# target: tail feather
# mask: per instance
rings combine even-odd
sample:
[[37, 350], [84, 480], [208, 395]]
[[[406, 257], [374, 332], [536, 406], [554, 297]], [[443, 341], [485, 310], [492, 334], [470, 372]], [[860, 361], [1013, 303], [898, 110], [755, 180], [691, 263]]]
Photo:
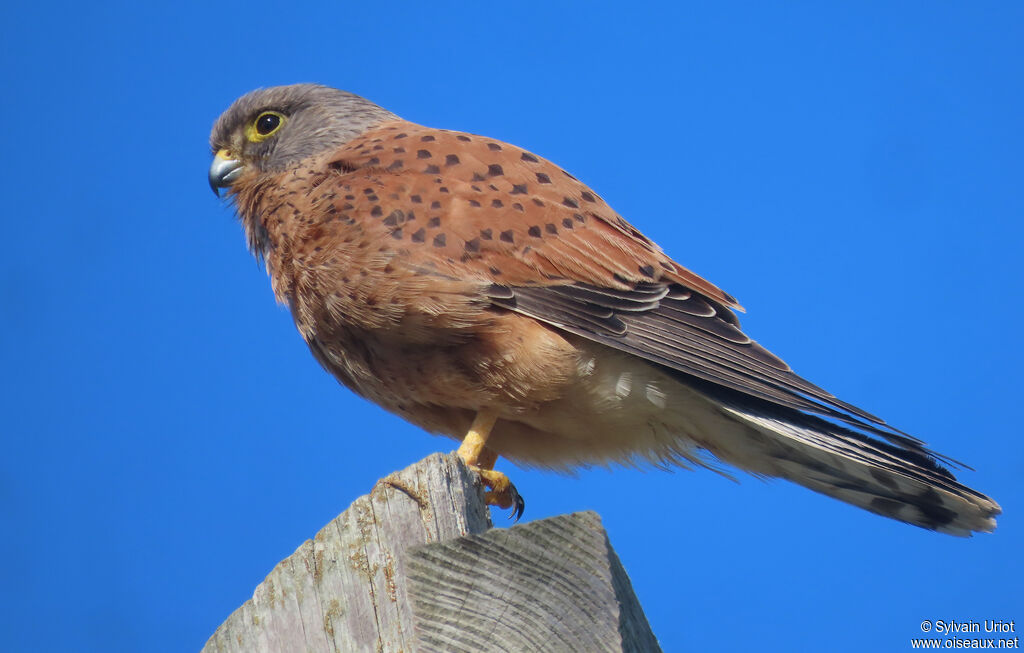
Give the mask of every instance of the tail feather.
[[880, 441], [822, 419], [794, 411], [781, 411], [717, 396], [715, 401], [726, 416], [748, 428], [739, 429], [729, 438], [716, 440], [709, 448], [720, 459], [756, 473], [785, 478], [819, 492], [880, 515], [928, 529], [959, 536], [969, 536], [974, 532], [992, 532], [996, 526], [995, 516], [1001, 513], [1000, 507], [990, 498], [958, 482], [950, 471], [939, 465], [934, 454], [923, 447], [900, 447]]

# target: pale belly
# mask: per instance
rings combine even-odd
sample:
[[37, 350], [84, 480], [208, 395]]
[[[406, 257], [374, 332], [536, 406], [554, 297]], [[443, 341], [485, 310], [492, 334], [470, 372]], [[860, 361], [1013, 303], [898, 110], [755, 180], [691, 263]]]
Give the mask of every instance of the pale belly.
[[580, 351], [579, 374], [559, 399], [541, 404], [534, 410], [511, 414], [497, 423], [488, 445], [506, 458], [529, 465], [558, 468], [611, 463], [705, 464], [697, 458], [701, 434], [725, 426], [728, 421], [706, 398], [645, 361], [597, 344], [577, 342]]
[[492, 330], [460, 346], [400, 346], [393, 342], [365, 340], [346, 342], [334, 334], [328, 347], [313, 343], [309, 345], [324, 367], [354, 391], [429, 432], [461, 440], [480, 409], [495, 408], [499, 414], [487, 445], [501, 456], [523, 465], [557, 469], [613, 463], [705, 464], [698, 456], [700, 448], [709, 448], [705, 435], [736, 427], [707, 398], [655, 366], [636, 357], [575, 336], [563, 334], [526, 317], [506, 315], [514, 328]]

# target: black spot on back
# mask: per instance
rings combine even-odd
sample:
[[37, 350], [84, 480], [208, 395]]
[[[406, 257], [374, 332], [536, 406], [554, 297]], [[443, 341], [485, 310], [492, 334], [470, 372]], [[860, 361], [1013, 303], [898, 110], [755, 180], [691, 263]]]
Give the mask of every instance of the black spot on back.
[[384, 225], [391, 226], [396, 226], [405, 222], [405, 216], [403, 211], [399, 210], [394, 210], [382, 221]]

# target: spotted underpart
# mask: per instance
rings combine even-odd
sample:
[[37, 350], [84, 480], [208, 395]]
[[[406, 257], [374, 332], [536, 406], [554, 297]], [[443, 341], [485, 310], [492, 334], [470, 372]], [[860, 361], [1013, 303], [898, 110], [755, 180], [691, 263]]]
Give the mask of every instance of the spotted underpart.
[[959, 536], [995, 528], [996, 502], [958, 482], [942, 463], [951, 464], [914, 438], [803, 379], [739, 329], [736, 299], [679, 265], [567, 171], [538, 156], [494, 139], [414, 125], [352, 94], [304, 85], [255, 92], [239, 101], [218, 122], [211, 140], [215, 151], [239, 146], [248, 120], [267, 108], [287, 116], [279, 141], [255, 148], [230, 190], [253, 250], [266, 259], [276, 296], [290, 307], [295, 322], [317, 360], [346, 386], [429, 431], [461, 439], [482, 409], [499, 414], [486, 446], [521, 463], [561, 469], [607, 462], [706, 465], [708, 456], [760, 475], [781, 477], [887, 517]]

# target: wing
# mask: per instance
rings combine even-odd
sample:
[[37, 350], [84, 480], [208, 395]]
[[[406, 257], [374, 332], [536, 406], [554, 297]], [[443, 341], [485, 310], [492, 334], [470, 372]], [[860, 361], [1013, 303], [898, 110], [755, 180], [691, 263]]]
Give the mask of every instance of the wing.
[[357, 215], [364, 229], [377, 229], [381, 240], [393, 247], [401, 263], [434, 274], [486, 282], [494, 304], [708, 382], [790, 409], [817, 413], [861, 428], [907, 447], [921, 443], [796, 375], [784, 362], [744, 335], [730, 307], [738, 307], [735, 298], [673, 261], [583, 184], [554, 164], [517, 147], [485, 137], [423, 127], [403, 121], [382, 124], [330, 155], [313, 187], [327, 183], [337, 191], [319, 195], [332, 205], [321, 210], [350, 221]]
[[582, 183], [557, 166], [518, 147], [484, 137], [423, 127], [403, 121], [386, 123], [351, 141], [323, 162], [320, 176], [339, 191], [325, 195], [339, 215], [379, 217], [381, 230], [392, 238], [391, 245], [402, 251], [404, 261], [417, 263], [462, 279], [468, 275], [509, 285], [561, 285], [579, 282], [626, 291], [637, 283], [664, 280], [691, 288], [725, 306], [740, 308], [733, 297], [673, 261]]
[[639, 283], [627, 291], [599, 288], [583, 284], [539, 288], [498, 286], [490, 290], [492, 301], [497, 305], [532, 316], [559, 328], [713, 384], [786, 408], [819, 414], [876, 434], [904, 447], [919, 447], [920, 441], [887, 425], [884, 421], [836, 397], [792, 372], [788, 365], [742, 332], [733, 313], [720, 304], [678, 284], [660, 283]]

